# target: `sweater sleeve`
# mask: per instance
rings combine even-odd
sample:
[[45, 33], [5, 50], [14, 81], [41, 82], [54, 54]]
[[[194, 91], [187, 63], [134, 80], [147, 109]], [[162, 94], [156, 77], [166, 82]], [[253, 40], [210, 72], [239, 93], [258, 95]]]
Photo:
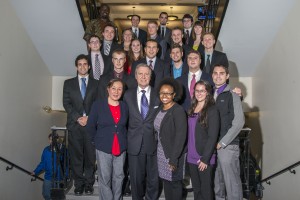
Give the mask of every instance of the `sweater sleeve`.
[[232, 97], [233, 101], [231, 106], [233, 106], [234, 115], [234, 119], [233, 119], [231, 128], [227, 131], [226, 135], [219, 141], [219, 144], [224, 148], [232, 142], [237, 136], [240, 132], [243, 127], [245, 122], [244, 115], [241, 102], [240, 97], [235, 94], [231, 92]]
[[47, 146], [43, 151], [41, 158], [41, 161], [40, 162], [34, 171], [35, 175], [37, 175], [41, 173], [41, 172], [45, 170], [46, 160], [46, 150]]

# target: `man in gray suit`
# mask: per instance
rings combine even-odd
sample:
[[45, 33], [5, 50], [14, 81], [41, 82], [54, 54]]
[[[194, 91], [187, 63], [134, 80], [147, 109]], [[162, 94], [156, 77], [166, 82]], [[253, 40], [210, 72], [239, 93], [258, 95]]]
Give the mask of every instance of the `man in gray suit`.
[[155, 137], [153, 121], [154, 121], [154, 115], [159, 105], [159, 100], [153, 88], [149, 85], [151, 78], [151, 69], [146, 63], [141, 63], [136, 66], [135, 77], [138, 83], [138, 88], [127, 90], [124, 96], [124, 100], [127, 104], [129, 109], [129, 123], [127, 137], [128, 148], [127, 149], [128, 155], [129, 171], [131, 184], [132, 200], [157, 200], [159, 192], [159, 185], [157, 161], [156, 149], [157, 147], [157, 138]]
[[88, 56], [81, 54], [76, 58], [75, 63], [77, 70], [77, 76], [73, 78], [69, 79], [64, 82], [63, 93], [63, 105], [67, 114], [67, 122], [69, 150], [71, 166], [75, 189], [74, 191], [75, 195], [82, 195], [85, 190], [85, 194], [93, 194], [93, 186], [95, 179], [94, 175], [95, 169], [95, 150], [92, 144], [88, 132], [87, 134], [86, 126], [88, 117], [92, 104], [97, 96], [97, 81], [90, 77], [89, 76], [88, 71], [90, 67], [88, 64]]

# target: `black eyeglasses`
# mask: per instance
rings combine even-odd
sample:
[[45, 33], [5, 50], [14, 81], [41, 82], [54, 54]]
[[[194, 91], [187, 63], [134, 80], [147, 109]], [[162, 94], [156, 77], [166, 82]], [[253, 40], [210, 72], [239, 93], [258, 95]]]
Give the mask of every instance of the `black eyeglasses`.
[[159, 94], [160, 96], [164, 96], [171, 97], [174, 93], [175, 92], [171, 93], [160, 92]]

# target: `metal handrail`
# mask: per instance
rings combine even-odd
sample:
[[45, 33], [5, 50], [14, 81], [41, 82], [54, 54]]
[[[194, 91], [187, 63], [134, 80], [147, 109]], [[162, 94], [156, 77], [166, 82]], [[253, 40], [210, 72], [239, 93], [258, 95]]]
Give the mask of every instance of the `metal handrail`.
[[300, 161], [299, 161], [295, 163], [275, 173], [269, 176], [268, 177], [261, 180], [261, 183], [265, 182], [269, 185], [271, 184], [270, 180], [288, 171], [293, 174], [296, 174], [296, 171], [292, 169], [300, 165]]
[[45, 180], [39, 177], [40, 176], [32, 175], [32, 172], [29, 171], [25, 169], [14, 163], [13, 163], [6, 159], [2, 157], [0, 157], [0, 161], [1, 160], [9, 165], [11, 165], [6, 167], [6, 171], [11, 170], [14, 168], [15, 168], [35, 178], [31, 178], [31, 181], [35, 181], [37, 179], [41, 181], [43, 181]]

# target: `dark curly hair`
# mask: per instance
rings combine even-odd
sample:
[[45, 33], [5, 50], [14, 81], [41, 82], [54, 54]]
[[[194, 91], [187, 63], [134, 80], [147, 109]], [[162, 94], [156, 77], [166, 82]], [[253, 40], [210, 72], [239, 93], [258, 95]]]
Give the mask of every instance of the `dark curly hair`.
[[158, 88], [157, 93], [159, 97], [160, 88], [161, 90], [162, 86], [167, 85], [173, 88], [173, 92], [175, 93], [175, 96], [173, 100], [176, 102], [177, 102], [181, 99], [182, 95], [182, 88], [178, 81], [177, 81], [173, 78], [166, 78], [162, 80], [159, 85]]
[[197, 115], [200, 116], [198, 119], [202, 127], [207, 127], [207, 112], [209, 108], [210, 107], [215, 104], [215, 101], [212, 94], [212, 87], [209, 82], [201, 80], [197, 82], [194, 87], [194, 92], [193, 97], [191, 102], [191, 106], [189, 110], [188, 111], [188, 116], [193, 116], [194, 114], [195, 109], [198, 103], [198, 101], [195, 97], [195, 89], [197, 85], [202, 85], [204, 86], [207, 93], [205, 94], [207, 94], [204, 105], [201, 111], [201, 115]]

